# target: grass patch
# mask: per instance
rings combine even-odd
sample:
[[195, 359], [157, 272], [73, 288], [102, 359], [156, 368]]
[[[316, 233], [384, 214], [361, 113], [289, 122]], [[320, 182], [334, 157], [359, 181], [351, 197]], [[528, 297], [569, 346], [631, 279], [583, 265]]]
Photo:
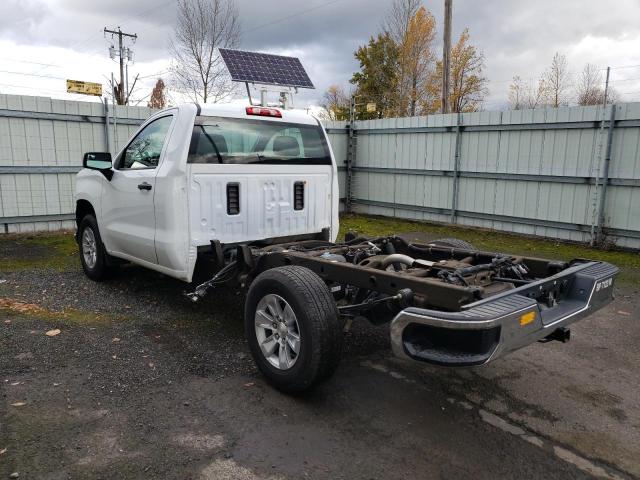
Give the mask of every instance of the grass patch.
[[72, 232], [66, 232], [27, 234], [10, 234], [0, 236], [0, 272], [12, 272], [28, 270], [39, 268], [56, 270], [60, 271], [78, 267], [78, 249]]
[[640, 254], [632, 252], [591, 248], [585, 245], [529, 236], [497, 232], [493, 230], [434, 224], [422, 222], [363, 215], [343, 215], [340, 220], [339, 239], [349, 230], [354, 230], [363, 235], [372, 236], [419, 232], [428, 235], [432, 239], [452, 237], [463, 239], [473, 244], [478, 249], [553, 259], [566, 260], [577, 258], [584, 258], [609, 262], [619, 267], [621, 271], [619, 278], [620, 283], [636, 287], [640, 287]]

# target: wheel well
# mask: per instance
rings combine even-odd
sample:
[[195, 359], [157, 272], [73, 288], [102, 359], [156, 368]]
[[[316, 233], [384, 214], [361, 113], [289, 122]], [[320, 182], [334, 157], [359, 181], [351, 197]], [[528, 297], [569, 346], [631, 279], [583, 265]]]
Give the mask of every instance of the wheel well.
[[75, 213], [77, 226], [79, 227], [81, 221], [87, 214], [91, 214], [95, 216], [95, 211], [91, 203], [85, 200], [78, 200], [76, 206], [76, 211]]

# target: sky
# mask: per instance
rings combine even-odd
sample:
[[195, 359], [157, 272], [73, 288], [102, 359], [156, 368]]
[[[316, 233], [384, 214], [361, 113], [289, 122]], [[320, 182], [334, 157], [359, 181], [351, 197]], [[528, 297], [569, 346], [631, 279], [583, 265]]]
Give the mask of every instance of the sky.
[[[143, 106], [158, 76], [170, 84], [168, 43], [175, 25], [175, 0], [16, 0], [0, 0], [0, 93], [6, 93], [83, 100], [93, 98], [66, 93], [65, 79], [100, 82], [106, 87], [112, 71], [117, 75], [118, 65], [107, 55], [112, 39], [103, 35], [103, 27], [116, 28], [139, 35], [136, 44], [127, 44], [135, 51], [135, 62], [129, 66], [130, 78], [139, 73], [140, 79], [131, 98]], [[505, 109], [509, 85], [514, 74], [533, 82], [549, 66], [555, 51], [567, 56], [572, 83], [577, 83], [584, 64], [590, 62], [604, 69], [611, 65], [611, 83], [622, 101], [640, 100], [640, 0], [619, 0], [608, 2], [593, 0], [453, 0], [453, 41], [468, 26], [473, 44], [483, 53], [489, 91], [484, 110]], [[236, 0], [242, 28], [241, 49], [299, 57], [317, 89], [302, 91], [296, 98], [296, 106], [317, 105], [328, 85], [337, 84], [348, 89], [351, 76], [359, 67], [352, 53], [380, 30], [392, 0]], [[443, 0], [424, 0], [424, 5], [436, 16], [438, 32], [437, 53], [441, 52]]]

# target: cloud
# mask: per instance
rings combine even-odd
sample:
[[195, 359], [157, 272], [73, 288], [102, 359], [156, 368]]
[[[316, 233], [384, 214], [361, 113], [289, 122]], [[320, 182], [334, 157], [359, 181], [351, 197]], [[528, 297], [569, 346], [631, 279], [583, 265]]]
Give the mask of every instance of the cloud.
[[29, 43], [33, 43], [37, 41], [37, 27], [49, 13], [48, 7], [40, 1], [36, 0], [3, 0], [0, 12], [0, 32], [2, 32], [2, 38], [12, 38], [16, 40], [25, 40]]
[[[556, 51], [567, 55], [570, 69], [576, 76], [587, 61], [602, 66], [640, 64], [640, 51], [637, 47], [640, 36], [640, 3], [636, 0], [619, 0], [605, 4], [595, 0], [540, 0], [536, 2], [497, 0], [455, 0], [453, 14], [454, 40], [465, 27], [469, 27], [472, 42], [484, 53], [490, 92], [487, 107], [498, 106], [505, 102], [510, 79], [517, 74], [524, 78], [537, 78], [549, 64]], [[41, 73], [63, 77], [82, 75], [102, 78], [116, 68], [107, 55], [110, 38], [104, 38], [102, 28], [121, 26], [125, 31], [137, 33], [139, 38], [135, 45], [136, 63], [130, 70], [144, 76], [163, 71], [169, 63], [167, 45], [174, 26], [176, 0], [111, 0], [2, 0], [0, 20], [0, 42], [4, 56], [17, 60], [59, 64], [59, 67], [48, 67]], [[237, 0], [243, 31], [241, 48], [299, 56], [318, 90], [302, 91], [299, 102], [317, 103], [326, 87], [334, 83], [348, 87], [348, 80], [357, 67], [353, 52], [379, 30], [391, 0]], [[638, 69], [614, 70], [614, 81], [627, 80], [618, 89], [622, 92], [640, 91], [640, 83], [632, 80], [640, 75]], [[424, 1], [438, 19], [438, 40], [441, 34], [442, 1]], [[5, 64], [6, 69], [33, 72], [39, 71], [41, 67], [13, 61]], [[5, 86], [16, 83], [16, 76], [0, 74], [0, 91], [26, 91]], [[34, 77], [23, 84], [37, 90], [40, 84], [52, 90], [53, 81]], [[153, 76], [140, 82], [148, 90], [155, 80]]]

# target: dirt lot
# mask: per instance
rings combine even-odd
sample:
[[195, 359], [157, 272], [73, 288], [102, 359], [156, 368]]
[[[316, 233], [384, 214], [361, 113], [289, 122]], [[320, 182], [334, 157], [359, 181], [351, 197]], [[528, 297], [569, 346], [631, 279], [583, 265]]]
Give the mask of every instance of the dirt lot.
[[[391, 355], [387, 328], [356, 324], [346, 336], [346, 353], [336, 376], [318, 389], [301, 397], [288, 397], [267, 386], [254, 367], [242, 338], [242, 294], [219, 290], [195, 306], [180, 297], [187, 285], [130, 265], [108, 282], [97, 284], [82, 276], [71, 234], [0, 237], [0, 479], [17, 473], [20, 478], [298, 479], [302, 478], [359, 479], [429, 478], [628, 478], [640, 476], [639, 286], [640, 266], [637, 254], [587, 251], [583, 248], [473, 230], [446, 232], [476, 242], [480, 247], [547, 256], [603, 257], [624, 267], [615, 302], [600, 313], [575, 325], [571, 343], [536, 344], [482, 368], [449, 370], [400, 362]], [[363, 232], [420, 231], [422, 235], [443, 236], [441, 228], [353, 216], [342, 222]]]

